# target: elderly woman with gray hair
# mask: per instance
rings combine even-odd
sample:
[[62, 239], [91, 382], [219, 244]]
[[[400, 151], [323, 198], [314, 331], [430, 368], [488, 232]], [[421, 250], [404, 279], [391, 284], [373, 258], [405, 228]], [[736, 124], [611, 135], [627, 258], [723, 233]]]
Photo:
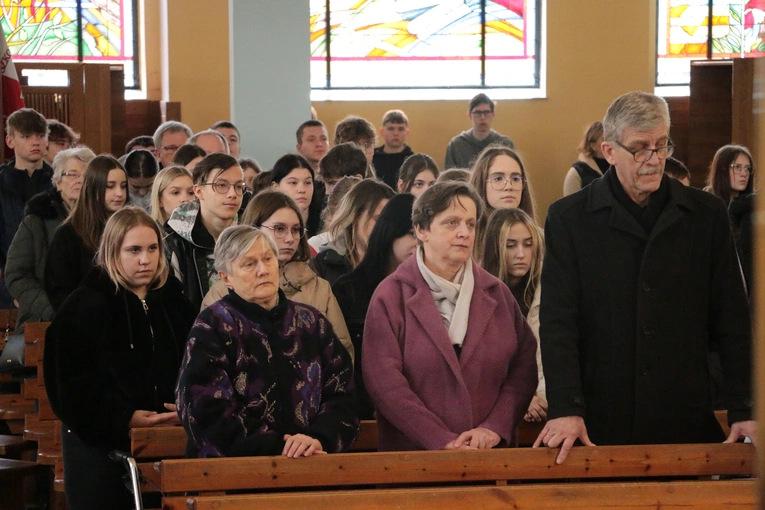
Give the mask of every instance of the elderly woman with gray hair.
[[5, 276], [10, 293], [18, 303], [17, 331], [26, 322], [47, 322], [53, 318], [53, 310], [43, 287], [43, 279], [48, 248], [58, 227], [68, 215], [79, 198], [86, 167], [96, 155], [88, 148], [76, 148], [60, 151], [53, 161], [53, 189], [37, 194], [28, 201], [24, 212], [25, 216], [8, 250]]
[[379, 285], [372, 299], [366, 316], [362, 361], [364, 381], [378, 414], [378, 446], [380, 450], [458, 449], [483, 449], [516, 444], [517, 426], [524, 416], [537, 386], [536, 340], [509, 288], [471, 260], [478, 219], [484, 204], [473, 187], [462, 182], [443, 182], [431, 186], [415, 201], [412, 218], [419, 245], [417, 252]]
[[190, 333], [176, 391], [176, 400], [181, 420], [188, 434], [187, 456], [200, 458], [229, 456], [282, 455], [293, 458], [348, 450], [358, 435], [359, 423], [356, 415], [352, 362], [349, 354], [339, 341], [329, 321], [315, 308], [288, 300], [280, 288], [277, 250], [273, 240], [263, 232], [250, 225], [231, 226], [222, 233], [215, 247], [215, 266], [228, 289], [228, 294], [201, 312]]

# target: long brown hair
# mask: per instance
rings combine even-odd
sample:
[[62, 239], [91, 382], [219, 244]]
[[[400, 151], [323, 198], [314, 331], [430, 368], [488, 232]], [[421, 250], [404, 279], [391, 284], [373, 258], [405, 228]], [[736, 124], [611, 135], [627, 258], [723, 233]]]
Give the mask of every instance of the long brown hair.
[[439, 177], [439, 169], [434, 159], [427, 154], [417, 153], [406, 158], [400, 168], [399, 173], [398, 193], [409, 193], [414, 184], [418, 174], [426, 170], [431, 171], [436, 179]]
[[[522, 310], [526, 316], [532, 303], [541, 279], [541, 272], [544, 253], [544, 237], [542, 231], [533, 219], [520, 209], [496, 209], [489, 218], [484, 237], [483, 258], [480, 263], [484, 269], [504, 282], [517, 297]], [[532, 242], [532, 255], [528, 272], [515, 285], [511, 285], [509, 269], [506, 260], [507, 246], [506, 242], [510, 229], [517, 223], [523, 224], [530, 231]]]
[[[300, 228], [304, 230], [306, 227], [300, 210], [295, 201], [285, 194], [276, 190], [267, 189], [262, 191], [250, 200], [243, 214], [241, 223], [245, 225], [251, 225], [257, 228], [261, 228], [261, 224], [282, 208], [289, 208], [295, 212], [299, 220]], [[299, 241], [298, 246], [290, 261], [305, 261], [309, 260], [311, 256], [310, 247], [307, 241], [307, 236], [303, 235]]]
[[743, 146], [731, 144], [721, 147], [716, 153], [710, 166], [710, 170], [708, 183], [712, 190], [712, 193], [722, 199], [727, 206], [730, 202], [731, 198], [730, 173], [730, 167], [741, 153], [747, 156], [752, 167], [746, 189], [740, 194], [748, 194], [753, 191], [755, 170], [754, 164], [754, 160], [749, 149]]
[[517, 152], [505, 146], [496, 144], [493, 144], [486, 147], [478, 157], [472, 169], [472, 174], [471, 183], [482, 198], [486, 206], [486, 213], [487, 217], [494, 210], [487, 201], [486, 188], [488, 186], [489, 170], [496, 157], [501, 155], [505, 155], [511, 158], [518, 163], [524, 182], [521, 198], [518, 208], [522, 210], [532, 218], [536, 220], [535, 211], [535, 207], [529, 178], [522, 161]]
[[[116, 159], [110, 155], [100, 155], [91, 160], [86, 169], [80, 197], [65, 223], [69, 223], [82, 240], [86, 248], [94, 253], [98, 250], [101, 236], [107, 221], [112, 213], [106, 208], [105, 199], [109, 171], [117, 169], [121, 170], [125, 175], [127, 182], [127, 174], [122, 164]], [[129, 203], [129, 189], [125, 187], [125, 203]]]

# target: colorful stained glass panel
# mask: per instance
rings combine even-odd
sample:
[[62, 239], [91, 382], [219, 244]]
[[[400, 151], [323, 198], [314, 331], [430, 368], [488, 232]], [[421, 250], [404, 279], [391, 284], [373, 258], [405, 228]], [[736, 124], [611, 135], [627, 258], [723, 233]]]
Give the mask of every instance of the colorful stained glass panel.
[[708, 32], [710, 24], [712, 29], [712, 58], [736, 58], [765, 56], [765, 0], [714, 0], [711, 20], [707, 0], [658, 0], [657, 85], [687, 85], [690, 80], [690, 64], [692, 60], [707, 59]]
[[[17, 61], [78, 61], [78, 13], [77, 2], [73, 0], [0, 0], [0, 23], [12, 54]], [[81, 4], [82, 31], [81, 32], [83, 61], [125, 63], [125, 86], [133, 86], [136, 80], [133, 62], [134, 45], [133, 0], [83, 0]]]
[[[504, 86], [536, 86], [536, 58], [535, 21], [537, 0], [486, 0], [485, 40], [482, 35], [482, 0], [329, 0], [330, 41], [328, 49], [326, 36], [327, 0], [311, 0], [311, 85], [316, 88], [386, 88]], [[485, 55], [486, 82], [482, 82], [482, 59]], [[486, 41], [482, 52], [482, 40]]]

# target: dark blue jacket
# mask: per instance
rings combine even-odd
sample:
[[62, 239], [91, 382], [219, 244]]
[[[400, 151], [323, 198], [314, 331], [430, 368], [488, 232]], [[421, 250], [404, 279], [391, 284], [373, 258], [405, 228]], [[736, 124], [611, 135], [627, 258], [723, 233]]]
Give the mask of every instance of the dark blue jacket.
[[0, 166], [0, 263], [4, 269], [8, 249], [19, 226], [24, 217], [24, 210], [26, 202], [33, 196], [39, 193], [53, 188], [52, 178], [53, 170], [51, 166], [44, 162], [42, 168], [33, 172], [31, 176], [24, 170], [15, 169], [15, 157], [5, 165]]

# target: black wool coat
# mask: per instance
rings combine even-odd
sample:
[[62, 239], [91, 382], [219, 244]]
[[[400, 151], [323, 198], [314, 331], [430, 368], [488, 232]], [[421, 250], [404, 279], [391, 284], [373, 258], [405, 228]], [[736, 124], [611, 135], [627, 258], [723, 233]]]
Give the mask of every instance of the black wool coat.
[[149, 291], [145, 299], [148, 310], [144, 310], [141, 300], [132, 292], [120, 287], [118, 291], [114, 284], [100, 267], [95, 267], [86, 277], [81, 286], [71, 294], [57, 311], [53, 321], [47, 330], [44, 357], [44, 370], [46, 390], [52, 407], [58, 418], [86, 444], [108, 449], [129, 447], [129, 422], [135, 410], [166, 412], [163, 403], [175, 403], [174, 392], [187, 337], [197, 313], [182, 293], [182, 285], [171, 275], [163, 287]]
[[590, 186], [551, 205], [545, 228], [547, 250], [543, 267], [540, 318], [540, 337], [550, 419], [574, 415], [584, 417], [590, 439], [597, 444], [689, 443], [722, 441], [725, 437], [713, 414], [707, 351], [715, 348], [720, 354], [727, 390], [727, 405], [730, 423], [750, 418], [752, 405], [750, 385], [751, 357], [751, 319], [725, 206], [719, 198], [664, 176], [661, 186], [668, 186], [670, 198], [649, 235], [616, 199], [606, 178], [595, 180]]

